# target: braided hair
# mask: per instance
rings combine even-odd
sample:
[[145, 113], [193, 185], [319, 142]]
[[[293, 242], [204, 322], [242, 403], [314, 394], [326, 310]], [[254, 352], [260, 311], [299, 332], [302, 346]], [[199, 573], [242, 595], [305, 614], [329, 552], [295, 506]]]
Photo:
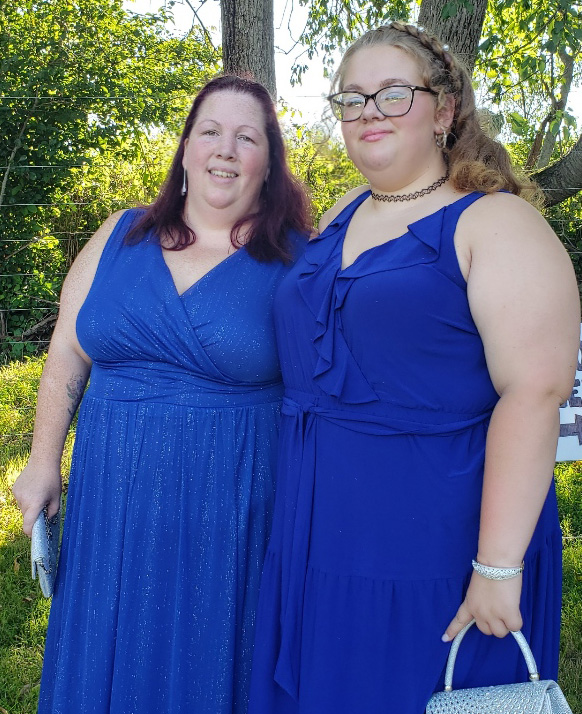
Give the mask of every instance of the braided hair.
[[341, 91], [348, 65], [354, 54], [360, 49], [380, 45], [396, 47], [409, 55], [416, 61], [425, 85], [437, 92], [436, 111], [445, 107], [448, 95], [454, 99], [454, 118], [447, 135], [443, 152], [449, 167], [451, 184], [459, 191], [482, 191], [488, 193], [503, 190], [519, 195], [533, 202], [539, 203], [540, 192], [532, 181], [525, 177], [518, 176], [503, 145], [489, 136], [481, 126], [475, 104], [475, 98], [469, 73], [459, 60], [436, 38], [417, 26], [395, 21], [367, 32], [352, 44], [345, 53], [333, 79], [332, 92]]

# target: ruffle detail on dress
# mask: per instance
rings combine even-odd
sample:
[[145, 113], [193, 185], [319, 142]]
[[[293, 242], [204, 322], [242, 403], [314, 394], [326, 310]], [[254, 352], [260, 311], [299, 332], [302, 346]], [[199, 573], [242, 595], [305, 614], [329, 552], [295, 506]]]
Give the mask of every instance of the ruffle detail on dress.
[[350, 220], [357, 207], [370, 195], [366, 192], [354, 200], [321, 235], [309, 242], [304, 255], [306, 266], [298, 279], [298, 291], [317, 322], [313, 343], [318, 356], [313, 376], [314, 381], [327, 394], [350, 404], [360, 404], [378, 401], [379, 397], [362, 372], [345, 340], [341, 319], [341, 310], [350, 289], [356, 279], [379, 272], [388, 271], [436, 261], [439, 256], [441, 231], [445, 208], [409, 226], [409, 231], [405, 235], [365, 251], [345, 270], [341, 269], [343, 240]]

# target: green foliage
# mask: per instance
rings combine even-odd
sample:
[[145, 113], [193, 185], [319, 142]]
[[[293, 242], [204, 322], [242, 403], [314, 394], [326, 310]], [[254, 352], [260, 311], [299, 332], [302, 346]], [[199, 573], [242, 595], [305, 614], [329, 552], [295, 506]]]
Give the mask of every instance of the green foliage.
[[[16, 357], [34, 350], [34, 340], [27, 344], [27, 338], [50, 331], [63, 276], [77, 250], [79, 237], [88, 237], [113, 203], [132, 204], [147, 196], [140, 190], [130, 197], [125, 189], [113, 195], [104, 194], [102, 188], [132, 174], [125, 186], [137, 187], [142, 180], [149, 190], [159, 178], [159, 170], [151, 166], [150, 147], [159, 148], [158, 135], [161, 129], [174, 133], [181, 123], [192, 94], [217, 70], [217, 57], [213, 48], [194, 33], [178, 40], [166, 31], [167, 12], [142, 16], [124, 12], [121, 0], [13, 0], [0, 3], [0, 256], [2, 267], [0, 279], [0, 341]], [[97, 184], [101, 188], [99, 197], [89, 189]]]
[[[394, 20], [410, 20], [413, 4], [408, 0], [391, 0], [387, 3], [380, 0], [311, 0], [300, 0], [300, 5], [309, 7], [308, 20], [299, 41], [306, 46], [307, 58], [311, 60], [314, 56], [320, 57], [328, 72], [333, 66], [333, 54], [372, 27]], [[298, 62], [292, 69], [292, 81], [299, 82], [308, 65]]]
[[[503, 140], [512, 141], [517, 137], [527, 149], [522, 154], [520, 164], [528, 171], [542, 168], [566, 155], [574, 146], [577, 130], [576, 118], [566, 110], [570, 89], [579, 82], [582, 57], [582, 18], [578, 6], [558, 0], [536, 0], [517, 3], [503, 0], [489, 5], [482, 32], [484, 39], [479, 48], [474, 76], [481, 102], [492, 102], [505, 117], [505, 129], [500, 133]], [[571, 177], [564, 175], [564, 181], [572, 181]]]
[[545, 213], [548, 221], [568, 251], [576, 273], [579, 288], [582, 298], [582, 196], [578, 194], [549, 209]]
[[324, 126], [309, 127], [299, 124], [292, 124], [286, 133], [289, 161], [291, 169], [309, 188], [312, 203], [315, 226], [323, 213], [350, 189], [367, 182], [355, 167], [347, 155], [343, 142], [330, 136], [330, 130]]

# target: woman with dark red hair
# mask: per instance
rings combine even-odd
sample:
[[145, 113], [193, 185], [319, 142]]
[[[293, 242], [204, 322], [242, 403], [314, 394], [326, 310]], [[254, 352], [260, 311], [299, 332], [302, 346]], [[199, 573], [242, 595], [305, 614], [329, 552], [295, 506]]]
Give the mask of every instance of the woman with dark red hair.
[[64, 284], [60, 313], [41, 382], [31, 458], [13, 488], [28, 534], [43, 507], [50, 518], [59, 508], [61, 489], [60, 462], [65, 437], [90, 375], [91, 381], [81, 406], [71, 472], [63, 540], [47, 638], [39, 708], [41, 714], [126, 714], [137, 712], [240, 714], [245, 713], [259, 578], [270, 527], [274, 483], [273, 478], [282, 389], [271, 309], [274, 291], [302, 246], [309, 225], [305, 192], [287, 169], [282, 137], [271, 98], [261, 84], [228, 75], [208, 82], [193, 104], [165, 185], [152, 206], [116, 213], [103, 224], [77, 258]]

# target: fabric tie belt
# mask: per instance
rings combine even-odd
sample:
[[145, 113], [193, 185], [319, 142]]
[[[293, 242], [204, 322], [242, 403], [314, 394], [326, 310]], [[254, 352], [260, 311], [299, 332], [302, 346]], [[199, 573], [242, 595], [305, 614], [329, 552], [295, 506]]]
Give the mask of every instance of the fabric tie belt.
[[423, 409], [413, 409], [382, 403], [347, 405], [332, 397], [315, 395], [294, 390], [286, 390], [281, 412], [292, 421], [284, 426], [291, 431], [291, 453], [297, 454], [297, 460], [287, 467], [296, 470], [298, 479], [290, 479], [286, 484], [282, 550], [281, 640], [274, 677], [276, 682], [297, 702], [299, 694], [304, 597], [308, 566], [316, 461], [316, 419], [325, 419], [345, 428], [362, 433], [387, 436], [398, 435], [444, 435], [463, 431], [488, 419], [491, 413], [490, 409], [483, 413], [471, 415], [462, 415]]

